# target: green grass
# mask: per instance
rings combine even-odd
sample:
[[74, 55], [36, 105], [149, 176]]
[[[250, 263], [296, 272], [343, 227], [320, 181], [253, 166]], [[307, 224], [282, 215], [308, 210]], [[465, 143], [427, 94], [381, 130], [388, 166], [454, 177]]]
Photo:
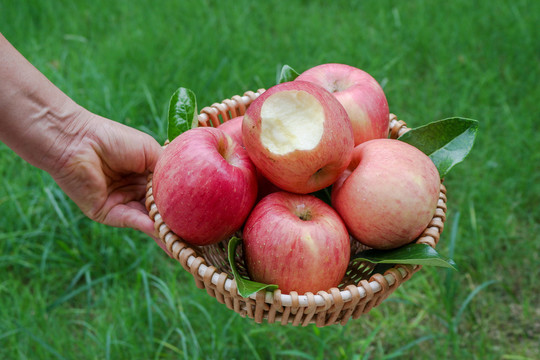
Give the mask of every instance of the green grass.
[[0, 359], [279, 359], [387, 359], [391, 358], [468, 359], [537, 359], [540, 355], [540, 225], [540, 140], [538, 123], [540, 91], [540, 3], [536, 1], [349, 1], [233, 1], [6, 1], [0, 2], [0, 31], [39, 69], [80, 104], [97, 113], [150, 133], [161, 143], [166, 137], [164, 115], [169, 97], [180, 85], [192, 89], [203, 106], [237, 94], [274, 84], [277, 70], [287, 63], [299, 72], [320, 63], [342, 62], [367, 70], [383, 85], [392, 111], [412, 127], [456, 115], [480, 120], [479, 136], [471, 155], [445, 178], [449, 207], [446, 227], [437, 249], [457, 262], [460, 272], [426, 267], [367, 315], [344, 326], [298, 328], [256, 324], [231, 312], [197, 287], [181, 267], [166, 256], [148, 237], [130, 230], [105, 227], [87, 220], [46, 174], [28, 165], [0, 143]]

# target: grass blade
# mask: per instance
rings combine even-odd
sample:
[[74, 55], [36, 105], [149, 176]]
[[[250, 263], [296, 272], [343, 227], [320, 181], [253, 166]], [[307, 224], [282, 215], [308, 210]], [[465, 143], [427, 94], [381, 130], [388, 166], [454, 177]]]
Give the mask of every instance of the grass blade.
[[93, 285], [102, 283], [108, 280], [122, 275], [130, 272], [138, 266], [144, 257], [145, 256], [139, 256], [137, 260], [123, 270], [122, 271], [104, 275], [104, 276], [95, 280], [90, 284], [84, 285], [68, 293], [66, 293], [46, 307], [46, 311], [49, 312], [53, 310], [67, 301], [68, 301], [77, 295], [89, 289]]
[[153, 322], [152, 309], [152, 301], [149, 288], [148, 279], [146, 271], [145, 271], [141, 269], [139, 272], [141, 275], [143, 283], [143, 286], [146, 304], [147, 316], [148, 325], [150, 338], [153, 338], [154, 332]]
[[23, 327], [22, 326], [21, 331], [24, 333], [29, 336], [32, 340], [38, 344], [57, 359], [63, 360], [67, 358], [65, 358], [57, 351], [50, 345], [40, 337], [36, 335], [27, 329]]
[[497, 282], [497, 280], [490, 280], [483, 283], [477, 287], [469, 294], [460, 307], [455, 317], [454, 318], [453, 324], [455, 332], [457, 333], [457, 328], [461, 319], [462, 316], [465, 310], [472, 300], [477, 294], [487, 287]]
[[309, 354], [298, 350], [285, 350], [277, 352], [277, 355], [284, 356], [288, 359], [289, 359], [293, 357], [306, 359], [308, 360], [312, 360], [313, 358], [314, 357]]
[[249, 337], [245, 334], [242, 335], [242, 336], [249, 349], [251, 350], [254, 359], [261, 360], [261, 358], [256, 350], [256, 349], [253, 344]]
[[437, 337], [433, 335], [426, 335], [415, 340], [399, 348], [390, 354], [384, 357], [383, 359], [391, 359], [404, 356], [406, 351], [423, 342], [429, 340], [435, 339]]

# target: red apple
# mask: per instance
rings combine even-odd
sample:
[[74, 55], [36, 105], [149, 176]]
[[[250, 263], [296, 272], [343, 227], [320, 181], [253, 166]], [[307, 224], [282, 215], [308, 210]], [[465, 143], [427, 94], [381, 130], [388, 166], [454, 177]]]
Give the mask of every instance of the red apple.
[[230, 136], [242, 146], [243, 146], [242, 133], [242, 124], [243, 116], [239, 116], [224, 122], [217, 127], [226, 133]]
[[438, 171], [430, 158], [418, 149], [402, 141], [390, 139], [377, 139], [360, 144], [355, 148], [350, 166], [341, 176], [332, 187], [332, 204], [344, 221], [351, 235], [363, 244], [376, 249], [389, 249], [399, 247], [411, 242], [419, 236], [431, 221], [437, 206], [440, 190], [440, 179]]
[[298, 76], [295, 81], [308, 81], [323, 87], [334, 95], [344, 107], [347, 112], [353, 127], [355, 145], [372, 139], [388, 137], [389, 127], [389, 109], [386, 97], [381, 86], [371, 75], [364, 71], [352, 66], [341, 64], [324, 64], [309, 69]]
[[293, 81], [274, 86], [258, 97], [249, 107], [244, 116], [242, 129], [243, 141], [250, 157], [264, 176], [281, 189], [292, 192], [304, 194], [313, 192], [331, 185], [348, 165], [354, 145], [351, 124], [345, 111], [339, 102], [329, 92], [318, 86], [307, 82]]
[[243, 248], [248, 271], [252, 279], [259, 282], [278, 285], [283, 294], [294, 290], [301, 294], [308, 292], [316, 293], [321, 290], [326, 291], [339, 285], [346, 271], [350, 257], [350, 238], [344, 223], [333, 209], [321, 200], [311, 195], [302, 195], [285, 192], [275, 192], [262, 199], [255, 207], [246, 222], [243, 232]]
[[194, 245], [205, 245], [216, 243], [229, 237], [242, 226], [253, 206], [257, 195], [257, 182], [255, 168], [244, 148], [218, 128], [204, 127], [189, 130], [177, 137], [167, 146], [155, 167], [153, 178], [153, 192], [156, 205], [163, 219], [170, 229], [187, 242]]

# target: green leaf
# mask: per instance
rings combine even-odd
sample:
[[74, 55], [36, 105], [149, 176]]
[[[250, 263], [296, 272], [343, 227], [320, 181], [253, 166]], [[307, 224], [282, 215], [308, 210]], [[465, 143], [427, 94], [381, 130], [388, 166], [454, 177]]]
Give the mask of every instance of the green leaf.
[[297, 77], [300, 75], [296, 71], [289, 66], [288, 65], [284, 65], [281, 70], [281, 72], [277, 82], [279, 84], [286, 82], [293, 81]]
[[398, 139], [416, 147], [429, 156], [435, 164], [442, 178], [446, 175], [453, 166], [463, 161], [472, 149], [476, 136], [478, 128], [478, 120], [455, 117], [451, 118], [435, 121], [423, 126], [412, 129], [401, 136]]
[[168, 120], [168, 138], [170, 142], [179, 135], [188, 130], [197, 127], [198, 123], [196, 97], [193, 91], [186, 88], [180, 87], [171, 97], [169, 105]]
[[278, 285], [269, 284], [265, 284], [246, 279], [239, 274], [236, 266], [235, 259], [236, 250], [237, 246], [241, 243], [241, 239], [237, 237], [233, 237], [229, 242], [228, 247], [228, 258], [235, 281], [236, 280], [238, 291], [242, 297], [246, 298], [255, 293], [261, 290], [265, 289], [271, 291], [278, 289]]
[[391, 250], [378, 250], [372, 249], [361, 252], [355, 255], [353, 259], [355, 261], [366, 261], [379, 264], [403, 264], [436, 266], [449, 268], [457, 270], [456, 265], [454, 261], [440, 254], [433, 248], [426, 244], [410, 244], [399, 248]]

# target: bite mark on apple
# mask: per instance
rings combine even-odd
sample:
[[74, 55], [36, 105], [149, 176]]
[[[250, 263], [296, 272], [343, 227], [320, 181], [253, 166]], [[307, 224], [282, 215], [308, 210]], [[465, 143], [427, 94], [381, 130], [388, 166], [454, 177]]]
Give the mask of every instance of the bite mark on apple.
[[265, 102], [261, 108], [261, 143], [270, 151], [275, 154], [283, 155], [298, 150], [310, 150], [316, 147], [319, 143], [322, 137], [324, 130], [324, 124], [325, 116], [323, 107], [315, 97], [305, 91], [299, 91], [291, 90], [277, 93], [270, 96]]

